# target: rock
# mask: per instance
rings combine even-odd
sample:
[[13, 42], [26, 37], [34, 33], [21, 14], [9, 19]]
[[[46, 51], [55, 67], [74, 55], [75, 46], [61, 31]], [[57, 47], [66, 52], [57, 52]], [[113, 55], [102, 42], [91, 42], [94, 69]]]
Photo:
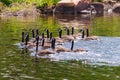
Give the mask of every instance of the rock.
[[74, 8], [75, 4], [74, 3], [69, 1], [68, 2], [60, 1], [62, 2], [58, 2], [58, 4], [57, 4], [55, 9], [55, 13], [60, 14], [73, 14], [75, 9]]
[[118, 13], [120, 13], [120, 3], [116, 3], [113, 7], [113, 12]]
[[88, 3], [84, 1], [79, 1], [77, 5], [76, 6], [76, 11], [77, 13], [81, 13], [81, 11], [87, 9], [88, 7]]
[[58, 13], [63, 14], [70, 14], [77, 13], [81, 13], [81, 11], [87, 9], [88, 8], [88, 4], [90, 4], [86, 1], [82, 0], [61, 0], [61, 1], [57, 3], [55, 10], [55, 14], [56, 13], [60, 14]]
[[13, 13], [11, 11], [7, 10], [6, 10], [4, 14], [4, 16], [13, 16]]
[[97, 14], [103, 15], [104, 11], [104, 5], [102, 3], [98, 2], [92, 2], [94, 3], [90, 3], [90, 5], [94, 6], [95, 10], [96, 10]]

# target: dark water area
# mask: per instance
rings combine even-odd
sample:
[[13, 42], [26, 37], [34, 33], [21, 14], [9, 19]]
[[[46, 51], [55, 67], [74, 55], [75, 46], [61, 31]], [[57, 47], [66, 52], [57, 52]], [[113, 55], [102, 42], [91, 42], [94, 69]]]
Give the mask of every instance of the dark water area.
[[[24, 18], [20, 17], [6, 17], [8, 18], [1, 17], [0, 20], [0, 80], [102, 80], [100, 79], [107, 80], [119, 80], [120, 78], [120, 71], [119, 73], [120, 67], [120, 61], [119, 63], [120, 55], [120, 28], [119, 30], [120, 25], [119, 20], [120, 22], [120, 17], [118, 16], [104, 16], [98, 17], [86, 15], [82, 15], [75, 17], [76, 16], [67, 15], [65, 16], [60, 15], [56, 16], [47, 16], [34, 18], [32, 17], [28, 17]], [[77, 42], [80, 44], [74, 43], [76, 44], [76, 48], [80, 46], [89, 50], [90, 52], [86, 53], [85, 55], [81, 53], [75, 54], [77, 55], [70, 53], [66, 53], [64, 56], [61, 52], [61, 54], [52, 55], [51, 54], [52, 58], [56, 58], [60, 60], [55, 61], [48, 58], [40, 58], [36, 60], [34, 56], [30, 56], [32, 55], [30, 51], [24, 49], [18, 48], [19, 47], [14, 44], [21, 42], [21, 32], [23, 31], [27, 32], [31, 35], [31, 29], [39, 29], [40, 34], [45, 31], [46, 27], [47, 28], [54, 33], [53, 36], [58, 36], [57, 28], [62, 27], [67, 27], [72, 26], [76, 26], [76, 28], [83, 28], [88, 27], [90, 30], [90, 35], [95, 35], [100, 37], [100, 41], [83, 41], [81, 40]], [[68, 42], [68, 46], [70, 45]]]

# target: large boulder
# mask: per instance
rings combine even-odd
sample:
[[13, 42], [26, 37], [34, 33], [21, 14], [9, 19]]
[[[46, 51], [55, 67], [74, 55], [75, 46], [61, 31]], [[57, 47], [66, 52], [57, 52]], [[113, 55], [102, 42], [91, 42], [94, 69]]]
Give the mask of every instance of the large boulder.
[[102, 3], [98, 2], [92, 2], [94, 3], [90, 3], [90, 5], [94, 6], [95, 10], [96, 10], [97, 14], [99, 14], [103, 15], [104, 11], [104, 5]]
[[55, 9], [55, 13], [62, 13], [67, 14], [65, 13], [69, 14], [72, 14], [77, 12], [78, 13], [87, 8], [88, 4], [85, 0], [60, 0], [62, 1], [58, 2]]
[[81, 13], [81, 11], [87, 9], [88, 7], [88, 3], [84, 1], [79, 1], [77, 5], [75, 6], [76, 10], [77, 13]]
[[103, 14], [104, 12], [104, 5], [102, 3], [98, 2], [90, 3], [86, 0], [61, 0], [61, 1], [57, 3], [55, 10], [55, 13], [66, 13], [64, 14], [68, 13], [66, 14], [71, 13], [81, 13], [81, 11], [86, 10], [90, 8], [90, 5], [94, 6], [95, 11], [96, 9], [97, 14]]
[[114, 5], [113, 8], [113, 12], [118, 13], [120, 13], [120, 3], [118, 3]]
[[60, 14], [58, 13], [62, 14], [73, 14], [74, 12], [74, 8], [75, 4], [70, 0], [71, 1], [67, 0], [68, 1], [63, 0], [59, 2], [58, 2], [55, 9], [55, 13], [56, 13]]

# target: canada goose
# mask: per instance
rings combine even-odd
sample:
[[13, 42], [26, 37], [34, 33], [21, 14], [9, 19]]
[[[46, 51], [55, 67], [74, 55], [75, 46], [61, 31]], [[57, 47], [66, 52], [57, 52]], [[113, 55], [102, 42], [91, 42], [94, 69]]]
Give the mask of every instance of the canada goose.
[[85, 37], [85, 33], [83, 29], [82, 34], [82, 39]]
[[42, 55], [54, 54], [54, 52], [46, 49], [45, 50], [41, 50], [37, 52], [37, 55], [41, 56]]
[[65, 42], [62, 40], [62, 29], [60, 28], [58, 29], [59, 35], [59, 37], [54, 38], [56, 39], [56, 43], [57, 45], [61, 45]]
[[59, 38], [62, 38], [62, 29], [60, 27], [58, 30], [59, 34]]
[[46, 38], [44, 37], [44, 33], [42, 31], [42, 39]]
[[[54, 52], [46, 49], [45, 50], [41, 50], [37, 52], [37, 55], [41, 56], [42, 55], [54, 54]], [[45, 47], [43, 48], [48, 47], [48, 45], [44, 45], [44, 40], [46, 39], [43, 39], [42, 42], [42, 47]], [[54, 46], [54, 44], [51, 45]], [[49, 46], [50, 48], [50, 45]]]
[[56, 41], [59, 45], [60, 42], [60, 44], [65, 42], [63, 41], [69, 41], [74, 40], [74, 38], [71, 34], [70, 36], [70, 31], [67, 27], [66, 30], [66, 35], [62, 36], [62, 29], [60, 27], [58, 30], [59, 34], [59, 38], [57, 37], [56, 36]]
[[50, 32], [50, 41], [52, 38], [52, 32]]
[[29, 41], [29, 42], [34, 43], [36, 42], [36, 38], [38, 35], [39, 33], [37, 28], [36, 31], [36, 35], [35, 37], [35, 33], [34, 29], [31, 30], [32, 34], [32, 37]]
[[29, 34], [27, 33], [25, 37], [25, 40], [24, 45], [29, 49], [33, 48], [37, 45], [33, 42], [29, 41]]
[[47, 43], [51, 43], [51, 40], [53, 36], [52, 37], [53, 33], [51, 32], [49, 32], [49, 38], [45, 38], [44, 36], [44, 32], [42, 35], [42, 39], [40, 40], [45, 39], [46, 44]]
[[90, 36], [88, 37], [87, 37], [83, 40], [99, 40], [99, 37], [97, 36]]
[[35, 36], [39, 35], [39, 31], [40, 30], [36, 29], [36, 35]]
[[[35, 43], [36, 41], [36, 39], [37, 35], [35, 37], [35, 33], [33, 28], [31, 31], [32, 33], [32, 37], [29, 41], [29, 43], [32, 42], [30, 43]], [[38, 35], [38, 32], [36, 30], [37, 33]]]
[[74, 46], [74, 41], [73, 39], [71, 47], [71, 51], [76, 52], [88, 52], [88, 50], [82, 49], [80, 48], [73, 50]]
[[35, 43], [28, 41], [29, 40], [28, 37], [30, 36], [26, 35], [24, 39], [24, 42], [21, 43], [21, 46], [25, 46], [26, 48], [30, 49], [34, 47], [35, 47]]
[[32, 31], [32, 39], [29, 40], [29, 42], [31, 42], [35, 43], [36, 42], [36, 38], [39, 34], [39, 32], [37, 28], [36, 31], [36, 36], [34, 30], [35, 29], [30, 30]]
[[70, 52], [70, 50], [66, 48], [61, 46], [57, 46], [55, 49], [55, 51], [59, 53], [60, 52]]
[[36, 43], [28, 42], [26, 46], [28, 49], [31, 49], [35, 47], [36, 45]]
[[49, 31], [50, 30], [46, 29], [47, 38], [49, 38]]
[[90, 36], [89, 35], [89, 31], [87, 27], [86, 32], [86, 37]]
[[63, 39], [62, 39], [58, 37], [54, 38], [56, 39], [56, 43], [57, 45], [61, 45], [65, 43], [64, 42]]
[[42, 45], [41, 43], [42, 48], [50, 48], [51, 47], [51, 43], [46, 43], [44, 38], [43, 40], [42, 38]]
[[70, 31], [67, 27], [67, 31], [66, 29], [67, 32], [67, 35], [70, 35]]
[[71, 35], [72, 34], [73, 36], [74, 32], [74, 27], [72, 27]]
[[51, 43], [51, 48], [54, 49], [55, 49], [55, 47], [56, 39], [54, 38], [52, 38]]
[[[71, 30], [71, 35], [76, 39], [82, 35], [78, 33], [78, 34], [73, 33], [76, 32], [73, 30], [75, 30], [73, 26]], [[80, 30], [80, 32], [81, 32], [81, 31]]]
[[75, 38], [74, 37], [70, 35], [68, 36], [69, 35], [65, 35], [62, 37], [63, 41], [69, 41], [67, 42], [74, 40]]
[[51, 44], [51, 48], [55, 51], [59, 53], [60, 52], [66, 52], [71, 51], [61, 46], [59, 46], [55, 47], [55, 44], [56, 40], [57, 39], [53, 38]]
[[66, 27], [67, 35], [65, 35], [61, 38], [65, 41], [70, 41], [76, 39], [71, 35], [70, 34], [70, 30], [67, 28]]
[[49, 32], [49, 38], [46, 39], [46, 43], [51, 43], [52, 37], [52, 32]]
[[86, 29], [86, 38], [83, 40], [97, 40], [100, 39], [96, 36], [89, 36], [89, 29]]
[[25, 37], [25, 45], [27, 45], [29, 40], [29, 34], [27, 33]]
[[35, 33], [33, 28], [32, 31], [32, 37], [35, 38]]

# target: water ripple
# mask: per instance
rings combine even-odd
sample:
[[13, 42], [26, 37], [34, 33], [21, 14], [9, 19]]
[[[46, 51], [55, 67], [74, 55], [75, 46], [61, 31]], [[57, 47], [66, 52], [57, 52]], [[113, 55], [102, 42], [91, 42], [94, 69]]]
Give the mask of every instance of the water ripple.
[[[49, 58], [53, 61], [68, 60], [88, 60], [90, 64], [105, 65], [115, 66], [120, 65], [120, 37], [98, 37], [101, 39], [97, 40], [85, 41], [80, 39], [76, 41], [75, 40], [75, 44], [74, 49], [79, 48], [83, 48], [88, 50], [88, 52], [79, 52], [75, 53], [73, 52], [57, 53], [44, 56], [38, 56], [41, 58]], [[71, 43], [68, 43], [68, 42], [64, 44], [65, 47], [69, 49], [70, 49]], [[29, 55], [34, 56], [35, 56], [35, 52], [33, 52]]]

